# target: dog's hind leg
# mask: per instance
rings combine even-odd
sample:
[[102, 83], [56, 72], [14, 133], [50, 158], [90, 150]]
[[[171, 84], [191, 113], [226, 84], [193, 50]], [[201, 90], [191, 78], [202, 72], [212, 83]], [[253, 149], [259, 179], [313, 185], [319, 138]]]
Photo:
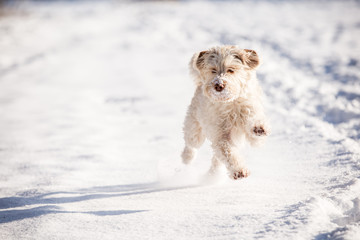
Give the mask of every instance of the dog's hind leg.
[[221, 140], [213, 142], [212, 146], [214, 151], [214, 158], [216, 158], [220, 160], [224, 163], [229, 173], [229, 177], [233, 179], [237, 179], [242, 178], [249, 176], [250, 172], [249, 171], [244, 165], [243, 159], [242, 158], [239, 154], [236, 145], [232, 144], [230, 139], [222, 139]]
[[184, 132], [185, 147], [182, 153], [182, 157], [183, 163], [188, 164], [195, 158], [197, 150], [204, 143], [205, 137], [202, 131], [202, 129], [199, 122], [198, 121], [195, 116], [195, 112], [193, 106], [190, 105], [187, 115], [185, 119], [184, 126], [183, 130]]
[[213, 156], [211, 166], [208, 172], [210, 174], [216, 174], [221, 164], [222, 164], [220, 160], [215, 156]]

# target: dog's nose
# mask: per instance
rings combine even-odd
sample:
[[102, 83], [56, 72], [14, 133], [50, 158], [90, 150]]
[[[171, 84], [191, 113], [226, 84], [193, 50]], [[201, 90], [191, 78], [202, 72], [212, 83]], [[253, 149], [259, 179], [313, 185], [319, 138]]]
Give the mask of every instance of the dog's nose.
[[225, 84], [220, 83], [216, 83], [214, 86], [216, 91], [220, 92], [225, 88]]

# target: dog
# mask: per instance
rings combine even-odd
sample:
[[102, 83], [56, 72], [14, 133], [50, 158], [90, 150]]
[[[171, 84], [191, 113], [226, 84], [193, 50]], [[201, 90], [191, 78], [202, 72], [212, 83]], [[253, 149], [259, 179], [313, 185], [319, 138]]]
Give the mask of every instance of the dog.
[[184, 134], [185, 146], [181, 156], [183, 163], [188, 164], [195, 158], [197, 151], [201, 146], [206, 138], [211, 141], [211, 145], [214, 153], [209, 173], [214, 174], [220, 165], [224, 164], [228, 171], [229, 177], [236, 180], [249, 176], [250, 172], [245, 166], [244, 162], [239, 153], [239, 147], [243, 145], [245, 139], [253, 146], [257, 146], [263, 143], [266, 138], [270, 133], [270, 128], [266, 117], [264, 111], [262, 100], [263, 96], [262, 90], [256, 77], [256, 69], [260, 63], [259, 55], [254, 50], [242, 49], [236, 46], [218, 46], [194, 54], [189, 64], [190, 72], [196, 84], [196, 90], [189, 107], [185, 118], [183, 130]]

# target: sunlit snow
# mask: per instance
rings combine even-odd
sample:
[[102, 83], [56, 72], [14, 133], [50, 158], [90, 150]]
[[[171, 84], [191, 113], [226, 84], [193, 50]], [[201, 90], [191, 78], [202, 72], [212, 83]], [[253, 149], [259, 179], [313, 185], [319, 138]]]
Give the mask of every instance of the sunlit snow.
[[[9, 1], [0, 12], [0, 239], [327, 239], [360, 239], [360, 4], [354, 1], [158, 1], [25, 1], [17, 2]], [[246, 179], [231, 181], [224, 170], [215, 176], [206, 176], [212, 153], [207, 141], [190, 167], [182, 165], [180, 155], [183, 147], [182, 124], [195, 87], [188, 71], [188, 63], [193, 53], [220, 44], [230, 44], [257, 51], [263, 60], [257, 75], [266, 97], [265, 109], [272, 125], [272, 134], [262, 148], [245, 147], [243, 155], [252, 174]]]

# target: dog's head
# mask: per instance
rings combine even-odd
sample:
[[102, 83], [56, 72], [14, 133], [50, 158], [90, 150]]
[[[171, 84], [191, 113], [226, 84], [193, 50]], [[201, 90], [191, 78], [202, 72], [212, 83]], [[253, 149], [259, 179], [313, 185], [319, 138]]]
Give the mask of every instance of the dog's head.
[[218, 102], [230, 102], [245, 94], [247, 90], [247, 86], [251, 80], [254, 74], [254, 71], [260, 62], [257, 54], [254, 50], [242, 49], [235, 46], [222, 46], [218, 47], [214, 47], [208, 50], [197, 53], [192, 57], [190, 64], [190, 70], [195, 79], [196, 84], [201, 85], [205, 96], [209, 97], [211, 101]]

